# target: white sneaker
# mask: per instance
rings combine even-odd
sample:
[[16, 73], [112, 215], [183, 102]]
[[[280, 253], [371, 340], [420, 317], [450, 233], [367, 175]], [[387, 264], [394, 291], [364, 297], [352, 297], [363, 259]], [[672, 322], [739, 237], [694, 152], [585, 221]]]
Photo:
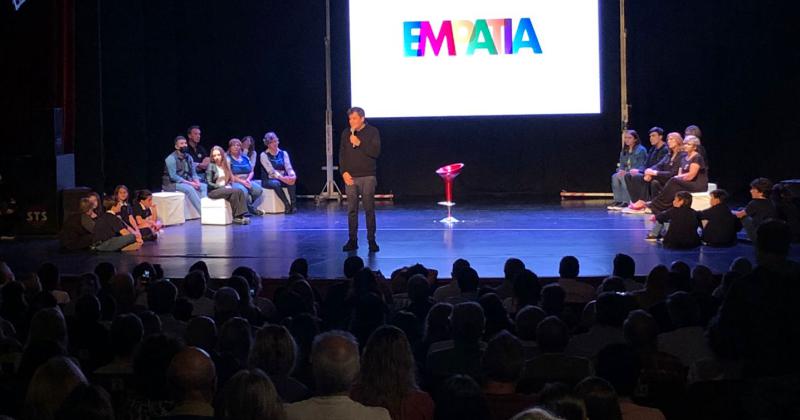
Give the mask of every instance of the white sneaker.
[[622, 213], [627, 214], [646, 214], [646, 209], [634, 209], [630, 207], [625, 207], [627, 208], [622, 209]]

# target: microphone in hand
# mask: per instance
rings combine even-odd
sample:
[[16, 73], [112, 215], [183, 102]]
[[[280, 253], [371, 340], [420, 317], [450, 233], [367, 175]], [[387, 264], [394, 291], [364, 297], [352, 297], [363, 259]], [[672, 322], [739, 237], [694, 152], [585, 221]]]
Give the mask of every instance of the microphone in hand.
[[[355, 135], [355, 129], [351, 127], [350, 129], [351, 135], [351, 137]], [[352, 138], [351, 140], [351, 144], [354, 149], [358, 147], [356, 144], [352, 143]]]

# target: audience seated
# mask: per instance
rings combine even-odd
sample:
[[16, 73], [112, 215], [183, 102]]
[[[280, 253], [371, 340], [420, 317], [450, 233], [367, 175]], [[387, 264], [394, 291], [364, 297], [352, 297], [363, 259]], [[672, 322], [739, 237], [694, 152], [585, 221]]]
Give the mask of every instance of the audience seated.
[[485, 351], [486, 343], [481, 340], [485, 326], [485, 317], [481, 306], [474, 302], [466, 302], [454, 306], [451, 318], [453, 341], [433, 343], [428, 352], [426, 366], [431, 376], [433, 383], [437, 383], [450, 376], [458, 374], [468, 375], [479, 381], [481, 377], [481, 359]]
[[689, 367], [702, 360], [714, 358], [706, 340], [704, 329], [700, 323], [700, 311], [694, 298], [688, 293], [679, 291], [672, 294], [667, 298], [666, 304], [674, 330], [657, 335], [658, 349], [665, 353], [678, 357], [684, 366]]
[[462, 259], [458, 259], [452, 263], [451, 279], [450, 283], [444, 286], [438, 287], [434, 292], [433, 297], [436, 302], [443, 302], [452, 297], [456, 297], [461, 295], [461, 291], [458, 282], [458, 278], [463, 270], [470, 267], [469, 261]]
[[269, 376], [281, 400], [287, 403], [291, 403], [305, 400], [311, 396], [309, 389], [304, 385], [292, 377], [298, 352], [297, 344], [286, 327], [277, 325], [268, 325], [258, 331], [250, 354], [249, 367], [259, 369]]
[[660, 410], [635, 403], [633, 399], [640, 376], [641, 362], [632, 346], [622, 343], [616, 343], [603, 348], [597, 356], [596, 368], [597, 376], [609, 382], [616, 391], [619, 398], [619, 405], [623, 420], [665, 420], [666, 418]]
[[459, 294], [451, 296], [445, 300], [448, 303], [455, 305], [465, 302], [475, 302], [478, 298], [478, 290], [480, 283], [480, 279], [477, 271], [470, 267], [462, 268], [456, 278]]
[[561, 382], [571, 386], [576, 385], [579, 381], [593, 373], [591, 362], [588, 358], [566, 355], [564, 351], [570, 340], [568, 327], [562, 320], [554, 316], [549, 316], [537, 325], [537, 343], [540, 353], [526, 363], [523, 375], [517, 390], [526, 393], [537, 392], [548, 382]]
[[482, 362], [484, 379], [483, 392], [493, 419], [507, 420], [525, 409], [534, 405], [537, 401], [535, 395], [528, 395], [517, 392], [517, 385], [520, 379], [525, 363], [525, 352], [521, 341], [506, 331], [502, 331], [489, 340], [486, 353]]
[[165, 416], [160, 418], [164, 420], [191, 420], [214, 419], [214, 409], [212, 405], [216, 389], [216, 375], [215, 366], [209, 355], [201, 349], [193, 347], [187, 347], [173, 357], [167, 372], [167, 377], [175, 405]]
[[364, 349], [361, 364], [360, 376], [351, 390], [350, 395], [356, 401], [368, 406], [382, 407], [388, 410], [392, 420], [433, 419], [434, 405], [430, 396], [425, 392], [420, 390], [416, 378], [416, 367], [411, 347], [404, 333], [398, 328], [391, 326], [385, 326], [376, 330], [370, 337]]
[[[223, 396], [222, 413], [216, 417], [226, 420], [252, 419], [277, 420], [291, 419], [296, 417], [287, 416], [287, 412], [281, 404], [279, 397], [270, 379], [264, 372], [257, 369], [242, 370], [232, 377], [223, 390]], [[324, 414], [317, 412], [314, 416], [306, 418], [323, 418]], [[338, 417], [329, 417], [333, 419]]]
[[127, 414], [128, 418], [135, 420], [140, 419], [148, 419], [164, 416], [172, 410], [175, 405], [171, 398], [170, 392], [171, 388], [167, 380], [168, 369], [174, 356], [183, 350], [184, 346], [177, 338], [162, 334], [152, 334], [144, 338], [134, 358], [133, 365], [133, 382], [134, 388], [127, 398], [122, 412]]
[[605, 347], [610, 344], [625, 342], [622, 326], [631, 308], [631, 298], [614, 292], [604, 292], [599, 295], [596, 304], [596, 315], [595, 322], [586, 333], [576, 335], [572, 337], [564, 352], [569, 355], [593, 359]]
[[524, 307], [530, 305], [539, 305], [541, 294], [541, 286], [537, 275], [530, 270], [525, 269], [514, 278], [514, 288], [512, 297], [504, 302], [505, 309], [511, 314], [515, 314]]
[[387, 420], [391, 419], [389, 412], [384, 407], [368, 407], [351, 399], [348, 395], [360, 372], [359, 345], [351, 334], [340, 331], [333, 331], [319, 335], [315, 338], [311, 355], [316, 392], [316, 396], [307, 400], [285, 405], [288, 420], [301, 420], [318, 419], [337, 420], [362, 419]]
[[583, 400], [586, 410], [586, 415], [588, 419], [597, 420], [622, 420], [622, 415], [616, 390], [609, 382], [599, 377], [594, 376], [586, 378], [576, 385], [574, 392], [577, 396]]
[[540, 406], [554, 415], [567, 420], [586, 420], [586, 409], [582, 399], [573, 394], [571, 387], [559, 382], [556, 382], [547, 384], [539, 395], [540, 401]]
[[565, 303], [570, 304], [585, 304], [595, 299], [596, 295], [595, 288], [586, 282], [578, 280], [580, 268], [578, 259], [573, 256], [566, 256], [561, 259], [559, 266], [559, 276], [558, 285], [563, 289], [566, 294], [565, 299]]
[[22, 417], [30, 419], [53, 419], [58, 409], [67, 398], [74, 388], [81, 384], [88, 384], [87, 380], [75, 362], [65, 357], [53, 357], [37, 369], [33, 376], [27, 389]]
[[644, 286], [634, 279], [635, 273], [635, 261], [628, 255], [620, 253], [616, 255], [613, 261], [613, 266], [612, 275], [620, 277], [624, 282], [626, 291], [631, 292], [642, 289]]
[[465, 375], [453, 375], [445, 380], [437, 390], [435, 401], [435, 409], [434, 418], [437, 420], [458, 420], [462, 419], [485, 420], [492, 420], [492, 415], [490, 409], [478, 383], [472, 377]]
[[69, 394], [55, 414], [54, 420], [88, 419], [95, 420], [115, 420], [114, 410], [108, 393], [102, 388], [94, 385], [82, 384], [78, 384]]
[[540, 307], [528, 305], [524, 307], [517, 313], [515, 321], [516, 335], [521, 341], [525, 352], [525, 359], [528, 360], [540, 353], [536, 341], [536, 329], [538, 325], [546, 316], [545, 312]]
[[226, 321], [222, 326], [219, 332], [218, 349], [218, 353], [214, 361], [217, 369], [217, 381], [219, 388], [223, 388], [226, 382], [238, 371], [248, 366], [249, 353], [252, 345], [252, 338], [251, 325], [243, 318], [235, 317]]
[[513, 296], [514, 285], [513, 285], [515, 277], [525, 269], [525, 265], [524, 262], [517, 258], [510, 258], [505, 262], [503, 271], [504, 275], [503, 281], [501, 285], [495, 288], [495, 292], [500, 299], [503, 300], [510, 298]]
[[669, 279], [669, 269], [663, 265], [657, 265], [651, 270], [646, 279], [644, 288], [630, 293], [636, 300], [638, 307], [646, 310], [655, 305], [663, 301], [666, 297], [667, 283]]
[[192, 157], [188, 152], [187, 141], [185, 137], [181, 136], [177, 136], [174, 140], [174, 152], [170, 153], [165, 159], [165, 167], [162, 178], [162, 190], [169, 192], [174, 192], [176, 191], [184, 193], [185, 197], [194, 208], [199, 215], [201, 211], [201, 198], [207, 197], [207, 185], [201, 181], [196, 171], [195, 163]]
[[502, 331], [514, 331], [513, 323], [508, 314], [504, 308], [501, 300], [495, 293], [491, 292], [485, 294], [479, 298], [478, 302], [483, 309], [486, 320], [486, 324], [483, 339], [487, 342], [498, 333]]

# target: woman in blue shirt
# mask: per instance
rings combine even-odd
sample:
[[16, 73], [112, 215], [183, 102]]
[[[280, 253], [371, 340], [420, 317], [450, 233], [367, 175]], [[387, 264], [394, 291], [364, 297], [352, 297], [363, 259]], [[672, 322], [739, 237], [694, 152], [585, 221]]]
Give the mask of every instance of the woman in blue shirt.
[[614, 196], [614, 202], [607, 208], [610, 210], [621, 210], [629, 205], [630, 199], [625, 180], [625, 176], [630, 170], [635, 169], [639, 171], [643, 171], [645, 166], [647, 155], [647, 151], [640, 143], [640, 139], [638, 133], [634, 130], [624, 130], [622, 138], [623, 146], [617, 167], [617, 171], [612, 175], [611, 180], [612, 191]]
[[263, 212], [253, 207], [253, 204], [262, 193], [262, 188], [258, 184], [251, 182], [254, 175], [253, 167], [248, 157], [242, 153], [242, 144], [239, 139], [234, 138], [229, 141], [228, 160], [233, 177], [233, 187], [241, 189], [249, 195], [248, 204], [249, 213], [262, 216]]

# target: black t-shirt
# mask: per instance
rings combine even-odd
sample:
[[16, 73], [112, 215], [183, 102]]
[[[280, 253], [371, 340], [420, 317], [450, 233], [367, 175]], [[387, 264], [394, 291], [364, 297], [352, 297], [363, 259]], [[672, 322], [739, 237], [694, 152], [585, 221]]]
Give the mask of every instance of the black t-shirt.
[[730, 208], [725, 204], [719, 204], [705, 210], [698, 212], [698, 219], [708, 221], [704, 228], [703, 226], [702, 237], [703, 241], [712, 246], [727, 246], [734, 245], [737, 240], [737, 233], [742, 227], [741, 222], [738, 217], [732, 214]]
[[705, 186], [707, 186], [708, 182], [707, 170], [704, 158], [700, 153], [696, 153], [693, 157], [690, 158], [689, 155], [684, 156], [681, 162], [681, 173], [685, 173], [689, 172], [691, 164], [695, 163], [699, 165], [700, 168], [694, 180], [691, 182]]
[[[201, 144], [197, 144], [197, 147], [192, 147], [189, 143], [187, 153], [191, 155], [192, 159], [195, 163], [202, 163], [203, 159], [209, 156], [207, 151]], [[205, 171], [199, 169], [199, 168], [195, 170], [198, 173], [204, 173]]]
[[93, 239], [95, 243], [99, 242], [103, 242], [116, 236], [120, 236], [120, 231], [127, 228], [116, 215], [108, 212], [105, 212], [99, 216], [96, 220], [95, 226], [93, 234]]
[[678, 208], [672, 207], [658, 214], [657, 220], [662, 223], [670, 223], [669, 227], [663, 241], [664, 246], [670, 248], [692, 248], [700, 245], [700, 239], [697, 233], [699, 222], [696, 212], [688, 206]]
[[131, 210], [131, 206], [127, 202], [123, 202], [118, 216], [125, 224], [129, 224], [130, 215], [132, 214]]
[[59, 239], [62, 247], [71, 250], [85, 249], [91, 246], [93, 242], [93, 236], [92, 232], [86, 229], [82, 222], [83, 214], [74, 214], [66, 218], [59, 234]]
[[132, 206], [132, 214], [134, 218], [138, 216], [145, 220], [152, 215], [152, 212], [150, 208], [146, 208], [144, 207], [140, 204], [136, 204]]
[[777, 218], [777, 212], [772, 202], [767, 199], [753, 199], [748, 204], [745, 209], [746, 214], [753, 220], [755, 226], [758, 226], [766, 220], [772, 218]]

